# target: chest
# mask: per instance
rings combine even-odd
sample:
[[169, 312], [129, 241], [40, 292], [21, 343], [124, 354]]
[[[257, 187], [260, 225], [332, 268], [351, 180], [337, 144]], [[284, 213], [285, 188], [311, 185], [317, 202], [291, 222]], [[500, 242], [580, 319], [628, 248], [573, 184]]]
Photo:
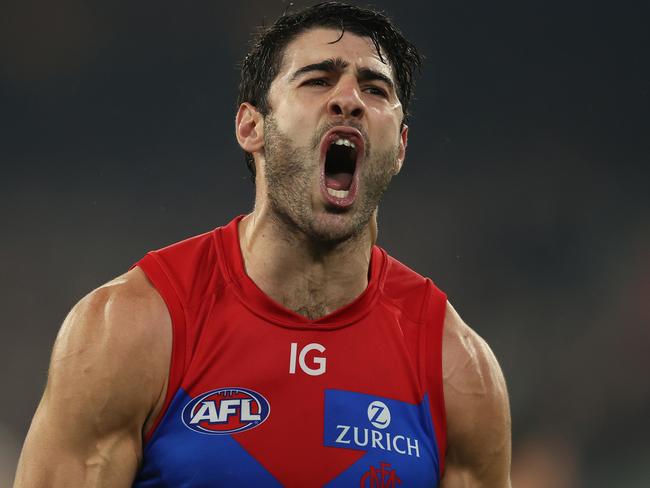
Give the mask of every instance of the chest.
[[417, 340], [405, 318], [379, 307], [357, 323], [342, 328], [317, 330], [277, 326], [243, 309], [222, 309], [220, 313], [206, 311], [202, 324], [190, 337], [182, 384], [145, 450], [144, 463], [134, 486], [374, 486], [437, 486], [438, 455], [428, 399], [420, 383]]

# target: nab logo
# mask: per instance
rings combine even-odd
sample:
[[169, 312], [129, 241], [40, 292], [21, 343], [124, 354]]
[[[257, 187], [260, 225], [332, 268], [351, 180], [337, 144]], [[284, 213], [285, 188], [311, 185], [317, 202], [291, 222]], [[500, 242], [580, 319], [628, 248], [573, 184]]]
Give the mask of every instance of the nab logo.
[[385, 403], [378, 401], [374, 401], [369, 404], [367, 412], [368, 418], [373, 426], [380, 429], [384, 429], [388, 427], [391, 421], [391, 416], [390, 411]]
[[236, 433], [252, 429], [264, 422], [270, 415], [270, 404], [264, 396], [252, 390], [241, 388], [221, 388], [204, 393], [187, 403], [182, 412], [182, 419], [185, 426], [196, 432], [215, 435], [224, 435]]

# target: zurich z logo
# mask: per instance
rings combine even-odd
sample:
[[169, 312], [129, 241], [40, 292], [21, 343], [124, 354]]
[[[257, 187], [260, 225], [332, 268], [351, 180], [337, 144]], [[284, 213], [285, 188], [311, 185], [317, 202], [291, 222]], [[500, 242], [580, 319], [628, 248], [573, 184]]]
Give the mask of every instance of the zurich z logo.
[[270, 404], [264, 396], [252, 390], [241, 388], [220, 388], [199, 395], [186, 404], [182, 412], [182, 419], [185, 426], [196, 432], [215, 435], [226, 435], [249, 430], [258, 426], [268, 418], [270, 413]]
[[384, 429], [388, 427], [390, 423], [391, 419], [390, 411], [387, 406], [383, 402], [379, 401], [373, 401], [368, 407], [368, 418], [373, 426], [380, 429]]

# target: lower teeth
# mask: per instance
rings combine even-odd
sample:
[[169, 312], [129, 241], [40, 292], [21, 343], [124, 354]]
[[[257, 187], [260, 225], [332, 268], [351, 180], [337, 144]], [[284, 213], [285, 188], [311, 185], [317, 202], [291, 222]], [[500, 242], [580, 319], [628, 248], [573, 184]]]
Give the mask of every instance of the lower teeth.
[[348, 196], [349, 192], [349, 190], [336, 190], [331, 188], [327, 188], [327, 190], [329, 194], [338, 198], [344, 198]]

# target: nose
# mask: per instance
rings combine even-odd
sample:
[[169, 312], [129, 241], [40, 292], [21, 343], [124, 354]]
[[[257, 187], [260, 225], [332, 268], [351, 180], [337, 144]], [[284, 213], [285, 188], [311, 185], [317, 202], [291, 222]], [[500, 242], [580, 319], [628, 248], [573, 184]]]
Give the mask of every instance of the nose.
[[327, 105], [327, 110], [330, 115], [347, 118], [361, 118], [365, 112], [364, 103], [360, 96], [359, 86], [356, 81], [342, 76], [336, 88]]

